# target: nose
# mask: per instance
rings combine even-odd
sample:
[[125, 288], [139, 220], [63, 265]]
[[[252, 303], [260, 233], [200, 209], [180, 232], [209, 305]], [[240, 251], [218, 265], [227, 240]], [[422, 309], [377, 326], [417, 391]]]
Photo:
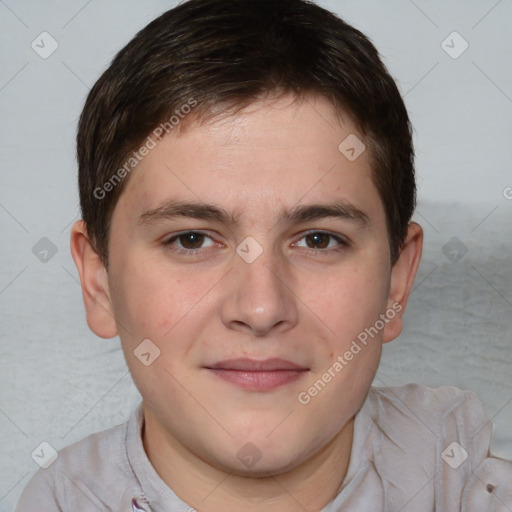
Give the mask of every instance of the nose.
[[237, 255], [234, 262], [235, 268], [228, 275], [229, 281], [222, 305], [221, 316], [223, 323], [230, 329], [261, 337], [286, 331], [296, 325], [298, 317], [297, 299], [293, 291], [293, 278], [284, 261], [270, 250], [264, 251], [256, 260], [249, 263]]

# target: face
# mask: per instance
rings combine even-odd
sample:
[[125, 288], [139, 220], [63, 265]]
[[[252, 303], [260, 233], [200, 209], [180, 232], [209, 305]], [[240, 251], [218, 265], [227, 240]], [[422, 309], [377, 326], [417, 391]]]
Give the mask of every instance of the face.
[[[166, 440], [229, 472], [254, 475], [287, 470], [307, 460], [339, 435], [362, 404], [377, 370], [383, 341], [387, 341], [399, 309], [392, 315], [390, 254], [383, 205], [370, 176], [370, 151], [364, 151], [354, 160], [352, 151], [338, 147], [349, 136], [364, 140], [347, 117], [341, 124], [330, 104], [320, 98], [299, 102], [287, 97], [259, 101], [239, 113], [201, 125], [191, 125], [178, 136], [166, 136], [138, 165], [115, 207], [110, 230], [108, 296], [130, 372], [144, 399], [146, 419]], [[146, 353], [145, 364], [133, 353]], [[245, 456], [261, 459], [252, 466]]]

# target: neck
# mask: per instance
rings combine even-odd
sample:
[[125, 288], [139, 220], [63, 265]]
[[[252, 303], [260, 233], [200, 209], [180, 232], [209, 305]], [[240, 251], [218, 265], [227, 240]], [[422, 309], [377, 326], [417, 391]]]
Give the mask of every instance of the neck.
[[220, 470], [194, 455], [181, 444], [171, 441], [157, 421], [145, 408], [145, 425], [143, 435], [143, 444], [149, 459], [162, 479], [180, 499], [201, 512], [222, 512], [244, 510], [244, 512], [285, 512], [310, 511], [320, 512], [337, 494], [347, 473], [352, 445], [354, 418], [350, 420], [334, 438], [317, 453], [289, 471], [257, 478], [237, 475]]

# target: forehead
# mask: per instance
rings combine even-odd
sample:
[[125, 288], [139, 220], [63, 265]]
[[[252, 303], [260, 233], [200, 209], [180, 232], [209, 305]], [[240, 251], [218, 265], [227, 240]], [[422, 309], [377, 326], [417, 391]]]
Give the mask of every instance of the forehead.
[[365, 140], [347, 115], [340, 116], [328, 101], [320, 97], [298, 100], [290, 95], [277, 98], [257, 101], [235, 114], [222, 114], [204, 123], [186, 123], [186, 128], [177, 135], [172, 133], [164, 137], [136, 167], [120, 198], [118, 207], [129, 206], [134, 214], [158, 207], [172, 199], [200, 201], [221, 206], [239, 216], [269, 214], [305, 202], [311, 202], [343, 200], [376, 216], [383, 212], [379, 196], [371, 178], [371, 157], [365, 147]]

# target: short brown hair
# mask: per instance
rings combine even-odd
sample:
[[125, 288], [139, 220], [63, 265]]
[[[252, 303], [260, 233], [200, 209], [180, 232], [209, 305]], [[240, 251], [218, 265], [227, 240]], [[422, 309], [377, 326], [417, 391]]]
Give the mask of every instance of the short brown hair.
[[[79, 123], [77, 141], [81, 211], [91, 240], [104, 263], [108, 264], [108, 236], [112, 213], [128, 176], [127, 160], [159, 125], [167, 131], [181, 129], [184, 110], [194, 108], [190, 118], [203, 121], [218, 114], [220, 108], [229, 112], [241, 109], [267, 93], [292, 93], [299, 98], [317, 94], [328, 99], [339, 113], [348, 113], [364, 136], [372, 158], [372, 178], [385, 208], [392, 263], [399, 256], [415, 206], [416, 194], [412, 129], [405, 106], [396, 85], [369, 39], [332, 13], [307, 0], [189, 0], [166, 12], [141, 30], [116, 56], [89, 93]], [[169, 121], [174, 117], [179, 123]]]

